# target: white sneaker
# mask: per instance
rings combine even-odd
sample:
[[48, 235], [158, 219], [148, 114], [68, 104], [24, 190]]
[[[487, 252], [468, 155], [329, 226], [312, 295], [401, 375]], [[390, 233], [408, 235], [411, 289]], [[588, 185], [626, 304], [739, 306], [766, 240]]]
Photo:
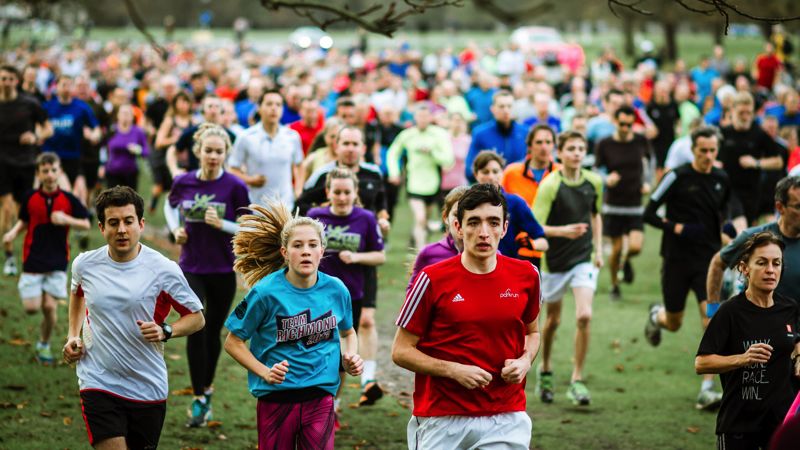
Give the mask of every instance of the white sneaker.
[[5, 263], [3, 267], [3, 271], [4, 275], [9, 276], [14, 276], [18, 275], [18, 269], [15, 258], [14, 256], [10, 256], [6, 258]]

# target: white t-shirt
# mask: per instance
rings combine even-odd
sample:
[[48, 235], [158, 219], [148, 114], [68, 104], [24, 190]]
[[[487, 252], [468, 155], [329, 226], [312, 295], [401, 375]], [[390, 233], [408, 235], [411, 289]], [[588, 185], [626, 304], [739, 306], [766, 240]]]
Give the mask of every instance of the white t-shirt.
[[71, 292], [85, 299], [86, 313], [83, 325], [84, 356], [76, 364], [80, 390], [102, 390], [130, 400], [147, 401], [164, 401], [168, 394], [168, 376], [163, 354], [164, 342], [146, 342], [137, 324], [137, 320], [163, 323], [173, 307], [181, 316], [202, 310], [202, 304], [189, 286], [178, 265], [154, 250], [142, 245], [140, 252], [134, 260], [122, 263], [112, 260], [108, 253], [108, 246], [80, 254], [72, 264]]
[[301, 163], [304, 157], [300, 137], [296, 131], [284, 126], [280, 126], [274, 138], [270, 137], [263, 128], [263, 124], [259, 122], [246, 130], [237, 138], [228, 162], [230, 167], [246, 167], [248, 175], [264, 175], [267, 180], [263, 186], [258, 188], [250, 186], [250, 199], [252, 203], [264, 204], [264, 197], [277, 199], [283, 201], [292, 209], [294, 202], [294, 191], [292, 181], [293, 174], [291, 166]]

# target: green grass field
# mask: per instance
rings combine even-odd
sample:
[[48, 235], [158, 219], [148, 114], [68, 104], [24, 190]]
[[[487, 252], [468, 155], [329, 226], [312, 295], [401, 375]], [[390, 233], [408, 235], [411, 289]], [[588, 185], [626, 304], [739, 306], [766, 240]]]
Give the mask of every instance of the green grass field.
[[[695, 411], [693, 406], [700, 379], [693, 374], [693, 358], [700, 335], [698, 315], [694, 313], [694, 300], [690, 298], [686, 324], [678, 334], [666, 336], [660, 348], [654, 350], [643, 339], [642, 332], [648, 303], [659, 300], [658, 233], [649, 228], [644, 253], [636, 260], [637, 278], [634, 284], [623, 289], [624, 301], [612, 304], [608, 299], [608, 273], [604, 269], [595, 303], [591, 345], [587, 367], [587, 382], [594, 398], [590, 408], [571, 407], [564, 396], [571, 367], [574, 306], [568, 297], [555, 351], [555, 372], [558, 390], [555, 404], [543, 405], [533, 395], [533, 379], [528, 380], [528, 411], [534, 419], [532, 449], [701, 449], [714, 445], [714, 414]], [[77, 392], [77, 378], [70, 366], [39, 367], [33, 359], [33, 344], [38, 336], [39, 315], [26, 316], [18, 299], [15, 279], [3, 277], [0, 281], [0, 450], [88, 448]], [[344, 429], [337, 435], [337, 448], [402, 449], [405, 445], [405, 428], [409, 415], [411, 374], [391, 365], [389, 354], [395, 316], [403, 300], [410, 257], [404, 248], [409, 236], [409, 211], [404, 204], [398, 212], [386, 265], [381, 268], [378, 316], [381, 338], [378, 373], [392, 393], [373, 407], [356, 409], [351, 406], [357, 400], [357, 378], [349, 379], [343, 406]], [[189, 399], [182, 391], [190, 386], [183, 338], [168, 343], [166, 353], [170, 376], [171, 395], [160, 447], [166, 449], [239, 449], [256, 447], [255, 401], [247, 391], [245, 371], [223, 353], [215, 382], [214, 427], [187, 430], [184, 426]], [[53, 340], [54, 349], [60, 349], [66, 333], [67, 306], [63, 302], [59, 308], [59, 324]], [[163, 239], [145, 240], [174, 257], [176, 248], [165, 248]], [[150, 231], [161, 228], [163, 221], [159, 215], [147, 218]], [[96, 230], [91, 235], [93, 248], [102, 244], [102, 238]]]

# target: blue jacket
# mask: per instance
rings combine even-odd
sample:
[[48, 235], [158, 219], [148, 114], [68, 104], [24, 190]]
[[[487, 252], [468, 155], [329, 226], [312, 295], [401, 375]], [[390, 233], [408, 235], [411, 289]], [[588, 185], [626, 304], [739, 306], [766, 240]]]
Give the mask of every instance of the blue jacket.
[[506, 135], [502, 134], [495, 120], [475, 127], [472, 134], [472, 141], [465, 162], [466, 166], [465, 171], [467, 179], [471, 182], [475, 182], [472, 167], [473, 162], [478, 153], [483, 150], [494, 150], [505, 159], [507, 164], [524, 160], [527, 153], [526, 137], [528, 130], [525, 126], [513, 121], [510, 132]]

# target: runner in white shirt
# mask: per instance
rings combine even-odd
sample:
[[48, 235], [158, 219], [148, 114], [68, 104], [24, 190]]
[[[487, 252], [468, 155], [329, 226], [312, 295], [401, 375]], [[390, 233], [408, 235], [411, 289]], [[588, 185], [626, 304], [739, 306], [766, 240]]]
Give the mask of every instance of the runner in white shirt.
[[[79, 255], [73, 263], [70, 301], [68, 338], [63, 350], [64, 360], [68, 363], [76, 362], [82, 409], [90, 444], [99, 449], [153, 449], [157, 447], [166, 411], [166, 399], [168, 392], [167, 370], [163, 355], [165, 342], [170, 338], [192, 334], [204, 326], [201, 303], [191, 289], [178, 266], [157, 252], [139, 243], [144, 224], [143, 215], [144, 201], [136, 192], [128, 187], [115, 187], [100, 194], [95, 202], [99, 225], [108, 245]], [[173, 307], [182, 316], [170, 326], [165, 320]]]
[[265, 198], [275, 198], [287, 204], [290, 210], [293, 209], [295, 197], [302, 191], [302, 179], [300, 169], [304, 156], [300, 137], [297, 132], [279, 123], [283, 112], [283, 99], [278, 91], [268, 91], [262, 96], [258, 111], [262, 121], [245, 130], [237, 139], [228, 161], [230, 172], [243, 180], [250, 189], [250, 202], [264, 205]]

